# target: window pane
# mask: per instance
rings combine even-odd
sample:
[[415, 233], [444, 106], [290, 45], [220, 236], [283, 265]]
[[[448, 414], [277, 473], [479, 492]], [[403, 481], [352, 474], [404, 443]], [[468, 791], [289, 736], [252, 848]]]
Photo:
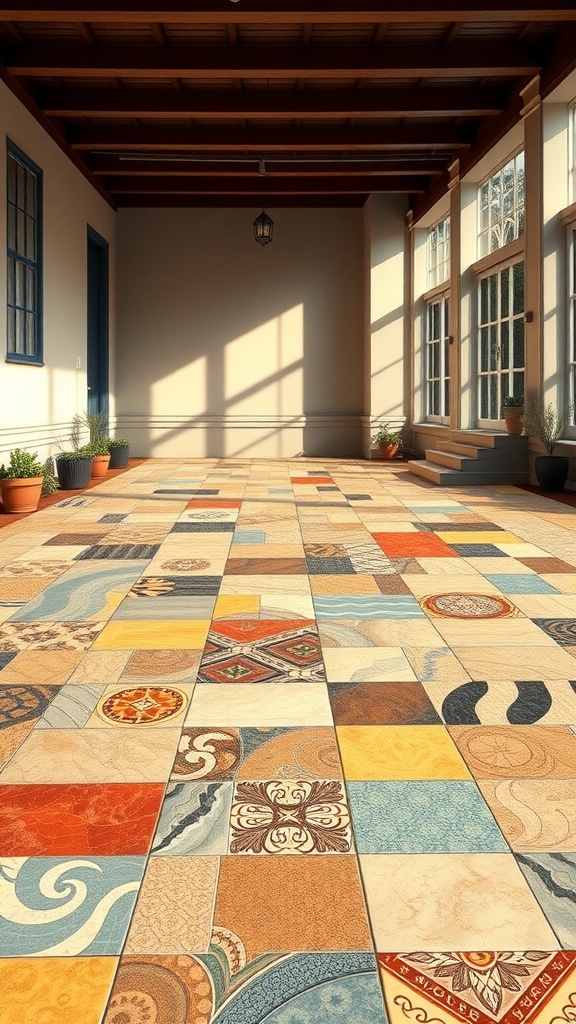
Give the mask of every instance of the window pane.
[[513, 320], [513, 366], [516, 368], [524, 367], [524, 325], [522, 320]]
[[519, 154], [502, 168], [495, 171], [488, 181], [481, 184], [479, 191], [480, 229], [480, 248], [482, 253], [491, 252], [511, 242], [522, 234], [524, 229], [523, 213], [524, 201], [523, 154]]
[[480, 380], [480, 418], [484, 419], [488, 419], [488, 378], [484, 375]]
[[490, 351], [489, 355], [490, 361], [489, 369], [495, 371], [498, 367], [498, 330], [496, 324], [489, 327], [489, 341]]
[[445, 380], [444, 387], [444, 415], [449, 417], [450, 413], [450, 383], [449, 378]]
[[482, 327], [480, 333], [480, 372], [486, 372], [488, 369], [488, 327]]
[[34, 218], [36, 217], [36, 180], [34, 175], [28, 171], [26, 174], [26, 191], [25, 208], [26, 212]]
[[513, 266], [513, 314], [516, 315], [524, 312], [524, 263], [521, 262]]
[[25, 215], [19, 208], [16, 212], [16, 244], [15, 248], [18, 255], [25, 256]]
[[494, 274], [489, 279], [489, 321], [495, 321], [498, 317], [498, 306], [497, 302], [498, 286], [498, 275]]
[[440, 413], [439, 399], [440, 393], [440, 385], [439, 381], [434, 381], [432, 386], [433, 390], [433, 405], [432, 414], [438, 416]]
[[16, 248], [16, 210], [14, 206], [10, 205], [9, 204], [7, 212], [7, 244], [10, 251], [14, 252]]
[[524, 372], [514, 372], [513, 375], [513, 395], [519, 398], [524, 399]]
[[488, 278], [483, 278], [480, 283], [480, 324], [486, 324], [488, 320]]
[[35, 359], [40, 355], [40, 325], [38, 321], [38, 311], [41, 298], [41, 271], [38, 244], [40, 228], [38, 217], [41, 206], [41, 172], [24, 156], [11, 151], [12, 144], [8, 143], [7, 164], [7, 284], [6, 292], [7, 307], [7, 353]]
[[509, 270], [504, 270], [501, 275], [501, 279], [500, 283], [501, 287], [501, 302], [500, 306], [501, 312], [501, 317], [504, 318], [509, 316], [509, 303], [510, 299], [509, 292], [509, 283], [510, 281]]
[[16, 202], [16, 180], [17, 166], [14, 158], [9, 155], [7, 167], [7, 192], [8, 200], [11, 204]]
[[26, 231], [25, 254], [27, 259], [35, 260], [36, 256], [36, 222], [30, 217], [26, 217], [25, 227]]
[[509, 321], [504, 321], [501, 325], [500, 339], [501, 357], [501, 369], [508, 369], [509, 365]]
[[499, 418], [498, 402], [497, 381], [497, 377], [492, 377], [490, 380], [490, 411], [489, 418], [495, 420]]

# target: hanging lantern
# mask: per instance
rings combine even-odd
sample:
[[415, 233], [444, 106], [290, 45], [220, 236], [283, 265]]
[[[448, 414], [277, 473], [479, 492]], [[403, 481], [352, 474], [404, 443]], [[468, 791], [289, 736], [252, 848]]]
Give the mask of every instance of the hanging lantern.
[[255, 241], [263, 246], [272, 241], [274, 225], [273, 221], [263, 210], [262, 213], [257, 217], [253, 223], [254, 235]]

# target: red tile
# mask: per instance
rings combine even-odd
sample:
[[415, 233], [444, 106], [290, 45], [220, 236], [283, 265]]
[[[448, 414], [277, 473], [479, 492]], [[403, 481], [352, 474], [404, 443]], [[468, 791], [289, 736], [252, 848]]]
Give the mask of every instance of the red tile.
[[309, 477], [291, 478], [291, 483], [296, 484], [311, 484], [315, 485], [322, 484], [333, 484], [333, 479], [330, 477], [319, 476], [317, 477]]
[[384, 553], [390, 557], [460, 557], [455, 551], [433, 533], [376, 533], [372, 535]]
[[129, 855], [146, 854], [149, 850], [165, 788], [163, 784], [118, 784], [63, 785], [0, 785], [0, 856]]
[[293, 620], [234, 620], [218, 620], [212, 624], [212, 631], [244, 644], [253, 643], [291, 631], [305, 628], [316, 631], [316, 621], [303, 619]]
[[186, 507], [188, 508], [203, 509], [213, 509], [217, 508], [230, 509], [239, 509], [241, 506], [241, 500], [212, 499], [208, 500], [194, 500], [189, 501]]

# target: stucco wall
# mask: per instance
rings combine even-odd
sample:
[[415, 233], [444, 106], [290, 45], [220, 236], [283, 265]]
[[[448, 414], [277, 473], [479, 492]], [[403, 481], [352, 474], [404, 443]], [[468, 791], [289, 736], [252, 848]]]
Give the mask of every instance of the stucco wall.
[[121, 210], [118, 215], [118, 283], [117, 432], [131, 440], [135, 455], [176, 456], [231, 456], [356, 455], [361, 453], [364, 364], [363, 297], [363, 230], [361, 209], [288, 209], [268, 211], [275, 221], [274, 241], [264, 248], [255, 244], [251, 223], [260, 209]]
[[[16, 446], [38, 451], [43, 456], [57, 451], [56, 442], [62, 438], [66, 445], [73, 415], [86, 410], [87, 256], [87, 224], [99, 232], [110, 244], [111, 325], [114, 321], [115, 236], [116, 215], [8, 89], [0, 82], [0, 197], [0, 238], [6, 240], [6, 138], [10, 139], [43, 170], [44, 204], [44, 366], [6, 363], [6, 316], [0, 317], [0, 461], [4, 460], [8, 451]], [[6, 250], [4, 240], [0, 248], [0, 274], [5, 304]], [[111, 329], [111, 366], [113, 362], [114, 333]]]

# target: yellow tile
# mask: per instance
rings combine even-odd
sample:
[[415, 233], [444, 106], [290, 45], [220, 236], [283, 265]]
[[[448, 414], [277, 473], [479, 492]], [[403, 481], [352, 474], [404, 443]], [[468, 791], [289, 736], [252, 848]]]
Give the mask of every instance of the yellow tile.
[[103, 957], [43, 958], [12, 958], [0, 960], [0, 987], [2, 991], [2, 1019], [20, 1024], [37, 1024], [41, 1021], [69, 1024], [99, 1024], [118, 964], [118, 957], [107, 956]]
[[224, 595], [217, 598], [213, 615], [214, 619], [233, 617], [244, 615], [248, 617], [258, 617], [260, 606], [260, 597], [257, 595]]
[[99, 635], [96, 642], [92, 646], [91, 650], [115, 650], [138, 649], [142, 650], [181, 649], [200, 649], [204, 646], [210, 624], [209, 620], [117, 620], [107, 624]]
[[503, 531], [488, 531], [438, 531], [436, 535], [449, 544], [502, 544], [523, 543], [520, 538], [511, 533]]
[[346, 780], [397, 780], [470, 779], [470, 774], [456, 746], [443, 726], [341, 726], [336, 729]]

